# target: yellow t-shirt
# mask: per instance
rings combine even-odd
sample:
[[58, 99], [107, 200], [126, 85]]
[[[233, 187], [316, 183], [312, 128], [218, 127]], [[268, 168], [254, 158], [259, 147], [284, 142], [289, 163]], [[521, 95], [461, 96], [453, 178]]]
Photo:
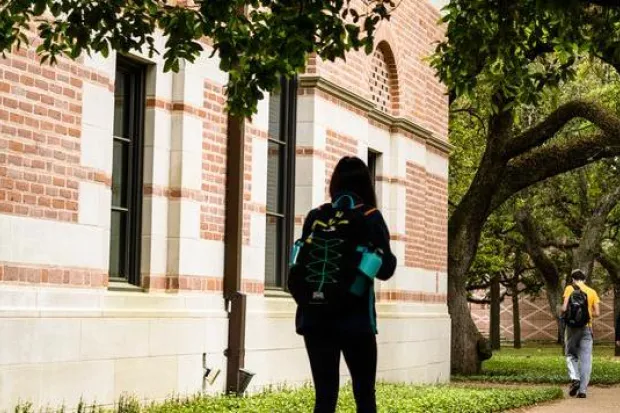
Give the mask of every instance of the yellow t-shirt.
[[[592, 321], [594, 317], [593, 313], [593, 309], [594, 305], [599, 303], [600, 299], [596, 291], [583, 283], [579, 288], [587, 295], [588, 305], [588, 310], [590, 317], [590, 321], [588, 324], [589, 327], [592, 327]], [[568, 297], [573, 293], [575, 289], [572, 285], [568, 285], [565, 289], [563, 296], [564, 300]]]

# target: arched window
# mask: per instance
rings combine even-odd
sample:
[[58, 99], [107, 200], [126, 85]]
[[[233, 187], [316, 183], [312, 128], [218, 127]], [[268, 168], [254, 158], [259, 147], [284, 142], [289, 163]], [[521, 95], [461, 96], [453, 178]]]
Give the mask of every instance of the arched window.
[[385, 113], [396, 116], [398, 114], [399, 102], [398, 83], [395, 59], [387, 42], [382, 42], [377, 47], [373, 55], [369, 77], [369, 83], [372, 102], [376, 104], [377, 109]]

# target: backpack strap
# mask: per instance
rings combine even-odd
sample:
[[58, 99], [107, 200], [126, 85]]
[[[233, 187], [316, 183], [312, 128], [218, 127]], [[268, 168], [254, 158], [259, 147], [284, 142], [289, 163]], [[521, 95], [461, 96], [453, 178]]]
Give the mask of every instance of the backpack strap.
[[335, 200], [332, 204], [334, 208], [338, 208], [345, 202], [349, 202], [348, 206], [349, 205], [348, 209], [355, 209], [357, 205], [356, 204], [355, 199], [350, 195], [346, 194], [341, 196]]
[[367, 217], [378, 211], [378, 209], [376, 208], [370, 208], [370, 209], [364, 212], [364, 216]]

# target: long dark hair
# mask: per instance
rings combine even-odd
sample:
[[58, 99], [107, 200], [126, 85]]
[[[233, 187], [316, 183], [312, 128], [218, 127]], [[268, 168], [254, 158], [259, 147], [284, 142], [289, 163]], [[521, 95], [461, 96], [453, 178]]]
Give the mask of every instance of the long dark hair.
[[377, 206], [376, 196], [369, 168], [359, 157], [342, 157], [336, 166], [332, 175], [329, 189], [329, 193], [332, 199], [343, 193], [350, 192], [360, 197], [364, 204], [373, 207]]

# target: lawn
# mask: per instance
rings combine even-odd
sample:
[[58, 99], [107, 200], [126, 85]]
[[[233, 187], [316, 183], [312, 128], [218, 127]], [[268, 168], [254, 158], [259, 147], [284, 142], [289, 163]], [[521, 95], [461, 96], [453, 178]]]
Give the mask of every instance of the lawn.
[[[398, 412], [409, 413], [425, 412], [442, 413], [480, 413], [499, 412], [564, 397], [560, 388], [542, 387], [521, 389], [517, 388], [496, 388], [486, 387], [477, 389], [469, 386], [415, 386], [388, 384], [381, 384], [377, 388], [379, 412], [386, 413]], [[164, 403], [142, 406], [137, 402], [130, 399], [125, 400], [113, 410], [106, 410], [102, 408], [86, 408], [78, 409], [78, 413], [200, 413], [246, 412], [257, 413], [296, 413], [311, 412], [313, 404], [313, 390], [308, 387], [304, 389], [269, 392], [245, 398], [225, 397], [197, 397], [187, 400], [171, 400]], [[338, 413], [355, 412], [354, 402], [350, 390], [344, 390], [341, 394]], [[29, 413], [34, 412], [24, 405], [17, 413]]]
[[[459, 381], [482, 381], [494, 383], [540, 383], [559, 384], [568, 382], [565, 360], [563, 356], [562, 349], [559, 345], [540, 345], [536, 346], [528, 346], [518, 350], [508, 347], [504, 347], [493, 355], [491, 359], [483, 363], [481, 375], [458, 377], [452, 379]], [[590, 384], [608, 385], [620, 383], [620, 358], [613, 358], [614, 350], [612, 346], [604, 345], [596, 345], [594, 351], [593, 370]]]

